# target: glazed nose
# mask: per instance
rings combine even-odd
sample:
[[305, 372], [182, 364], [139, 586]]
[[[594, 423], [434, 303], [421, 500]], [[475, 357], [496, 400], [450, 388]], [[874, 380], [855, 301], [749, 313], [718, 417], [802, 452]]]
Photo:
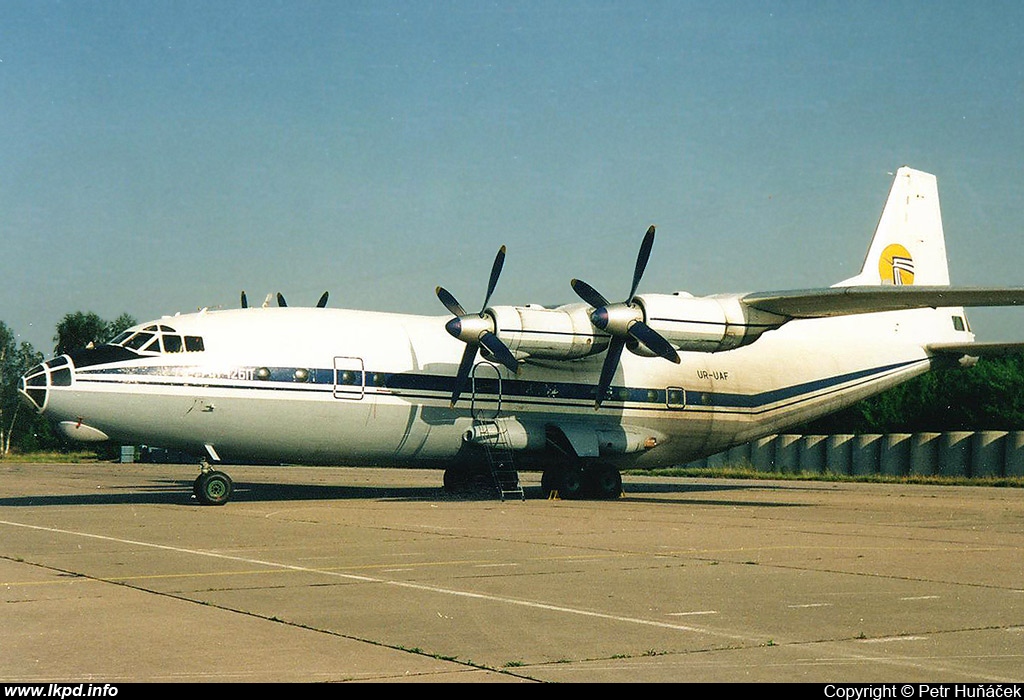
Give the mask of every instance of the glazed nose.
[[34, 367], [23, 375], [20, 380], [18, 390], [24, 402], [41, 413], [45, 410], [49, 393], [49, 386], [69, 386], [71, 382], [71, 366], [66, 356], [61, 356], [47, 362]]

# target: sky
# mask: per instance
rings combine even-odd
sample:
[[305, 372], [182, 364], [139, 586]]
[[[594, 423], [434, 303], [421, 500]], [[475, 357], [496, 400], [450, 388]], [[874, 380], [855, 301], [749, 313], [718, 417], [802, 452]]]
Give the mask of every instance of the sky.
[[[655, 223], [658, 237], [640, 291], [705, 294], [825, 287], [858, 272], [896, 169], [906, 164], [937, 175], [953, 283], [967, 285], [1024, 285], [1024, 4], [1013, 2], [784, 2], [416, 1], [274, 2], [0, 0], [0, 318], [21, 339], [50, 355], [56, 325], [67, 312], [91, 311], [110, 321], [125, 312], [142, 321], [199, 308], [236, 307], [243, 289], [252, 304], [281, 291], [291, 305], [313, 305], [325, 289], [335, 307], [447, 316], [433, 290], [442, 284], [470, 311], [480, 307], [494, 255], [505, 244], [509, 255], [491, 304], [576, 302], [569, 279], [582, 278], [613, 300], [626, 296], [643, 233]], [[1024, 308], [969, 312], [979, 340], [1024, 339]]]

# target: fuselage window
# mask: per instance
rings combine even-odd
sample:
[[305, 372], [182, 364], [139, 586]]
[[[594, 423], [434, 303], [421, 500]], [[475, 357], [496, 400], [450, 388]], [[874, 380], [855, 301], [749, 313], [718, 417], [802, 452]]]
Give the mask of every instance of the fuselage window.
[[204, 345], [202, 337], [196, 336], [185, 336], [185, 348], [187, 352], [200, 352], [204, 351]]
[[953, 325], [956, 331], [964, 331], [965, 329], [963, 318], [959, 316], [952, 316]]
[[678, 387], [668, 387], [666, 390], [666, 404], [669, 409], [681, 409], [685, 408], [686, 402], [686, 398], [685, 389]]
[[175, 335], [164, 335], [162, 339], [163, 343], [164, 352], [169, 353], [178, 353], [183, 351], [183, 345], [181, 336]]
[[336, 383], [342, 385], [354, 385], [358, 386], [363, 384], [363, 372], [356, 370], [342, 370], [337, 375]]

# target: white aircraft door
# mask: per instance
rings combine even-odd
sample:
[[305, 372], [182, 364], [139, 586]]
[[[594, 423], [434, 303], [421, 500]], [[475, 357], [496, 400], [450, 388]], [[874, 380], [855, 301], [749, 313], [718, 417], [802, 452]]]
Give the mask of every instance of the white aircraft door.
[[345, 357], [335, 356], [334, 361], [334, 397], [340, 399], [359, 400], [363, 398], [365, 390], [365, 374], [363, 360], [357, 357]]
[[500, 375], [496, 366], [488, 362], [480, 362], [474, 366], [472, 374], [472, 393], [471, 414], [474, 419], [481, 420], [493, 420], [498, 417], [501, 409], [502, 392]]

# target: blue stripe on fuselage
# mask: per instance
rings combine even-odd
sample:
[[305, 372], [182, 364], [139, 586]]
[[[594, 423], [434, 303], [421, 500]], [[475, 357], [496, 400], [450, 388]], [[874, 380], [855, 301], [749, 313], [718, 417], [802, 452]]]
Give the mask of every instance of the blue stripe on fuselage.
[[[113, 376], [124, 376], [133, 384], [208, 387], [247, 390], [300, 391], [326, 392], [335, 387], [335, 369], [313, 368], [241, 366], [225, 370], [209, 371], [194, 367], [139, 366], [103, 367], [78, 371], [76, 381], [101, 383], [122, 382]], [[860, 383], [930, 360], [924, 358], [865, 369], [752, 394], [685, 389], [687, 407], [708, 410], [763, 410], [773, 404], [808, 399], [813, 395], [851, 383]], [[586, 383], [514, 379], [500, 379], [490, 379], [476, 378], [474, 391], [484, 396], [500, 395], [505, 400], [519, 400], [525, 403], [557, 405], [577, 405], [595, 400], [595, 385]], [[401, 392], [401, 396], [410, 396], [407, 391], [420, 398], [446, 398], [454, 389], [454, 376], [409, 372], [396, 373], [365, 371], [361, 382], [370, 394], [375, 390]], [[638, 408], [666, 408], [666, 388], [611, 386], [606, 402], [636, 404]], [[162, 381], [140, 381], [139, 376], [160, 377]]]

